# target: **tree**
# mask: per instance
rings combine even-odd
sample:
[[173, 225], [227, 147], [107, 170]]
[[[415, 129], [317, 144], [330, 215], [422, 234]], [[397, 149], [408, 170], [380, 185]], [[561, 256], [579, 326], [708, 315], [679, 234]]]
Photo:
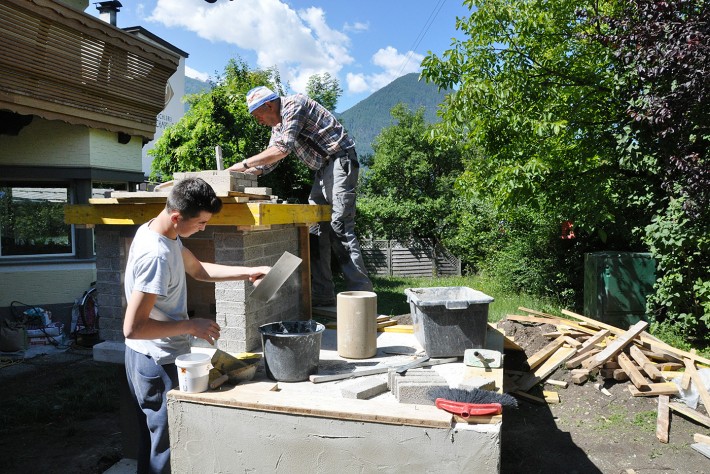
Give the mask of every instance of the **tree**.
[[638, 247], [639, 241], [630, 231], [649, 222], [644, 211], [627, 198], [654, 181], [654, 174], [625, 166], [620, 159], [615, 131], [624, 121], [624, 106], [617, 93], [615, 71], [610, 65], [611, 50], [589, 36], [601, 27], [581, 14], [583, 8], [595, 11], [612, 12], [613, 2], [558, 0], [543, 2], [528, 0], [470, 0], [465, 2], [473, 11], [470, 17], [457, 19], [457, 28], [467, 35], [467, 39], [455, 41], [441, 57], [431, 54], [424, 59], [422, 76], [443, 88], [458, 90], [448, 96], [441, 110], [442, 123], [435, 133], [440, 140], [464, 138], [480, 155], [471, 162], [460, 182], [464, 190], [477, 195], [489, 197], [502, 209], [512, 209], [520, 205], [530, 206], [549, 216], [551, 222], [573, 221], [579, 237], [584, 234], [606, 246], [630, 249]]
[[[164, 181], [172, 178], [174, 172], [196, 171], [216, 169], [215, 146], [221, 145], [225, 167], [261, 152], [269, 143], [270, 129], [261, 125], [249, 114], [245, 100], [246, 93], [253, 87], [267, 85], [282, 96], [284, 91], [276, 70], [251, 70], [245, 62], [239, 59], [231, 59], [225, 68], [223, 75], [217, 78], [212, 89], [203, 93], [189, 96], [191, 108], [179, 122], [168, 128], [156, 142], [155, 147], [149, 152], [154, 158], [151, 171], [151, 180]], [[305, 203], [310, 187], [308, 170], [298, 160], [286, 159], [271, 173], [259, 179], [261, 186], [270, 187], [275, 195], [286, 199], [290, 198]]]
[[424, 124], [423, 109], [412, 113], [403, 103], [392, 108], [393, 125], [384, 129], [376, 139], [373, 147], [376, 152], [363, 163], [369, 168], [363, 179], [362, 190], [358, 203], [358, 223], [360, 234], [382, 238], [406, 240], [413, 237], [439, 240], [449, 231], [446, 227], [451, 210], [455, 181], [463, 169], [461, 152], [456, 146], [433, 143], [428, 138], [432, 126]]
[[310, 76], [306, 88], [306, 92], [308, 96], [325, 107], [327, 109], [332, 112], [335, 110], [337, 103], [343, 92], [338, 80], [327, 72], [321, 75], [317, 74]]
[[213, 88], [206, 92], [189, 96], [190, 110], [175, 124], [167, 129], [149, 152], [154, 158], [151, 170], [151, 180], [169, 180], [175, 171], [196, 171], [216, 169], [215, 146], [222, 146], [225, 167], [259, 152], [264, 143], [268, 142], [268, 129], [262, 127], [249, 115], [244, 98], [248, 90], [259, 85], [270, 84], [276, 90], [282, 90], [274, 71], [251, 71], [243, 61], [231, 59], [225, 68], [224, 74], [216, 79]]
[[626, 100], [627, 123], [617, 139], [628, 151], [626, 159], [632, 167], [657, 170], [661, 183], [657, 191], [649, 192], [643, 197], [657, 211], [652, 221], [644, 230], [644, 239], [657, 261], [659, 274], [654, 293], [649, 299], [649, 308], [656, 321], [669, 323], [686, 336], [707, 337], [710, 333], [710, 155], [710, 67], [710, 3], [700, 0], [678, 0], [670, 1], [635, 0], [624, 2], [622, 12], [599, 20], [608, 22], [609, 30], [598, 36], [601, 42], [611, 47], [624, 72], [621, 76]]

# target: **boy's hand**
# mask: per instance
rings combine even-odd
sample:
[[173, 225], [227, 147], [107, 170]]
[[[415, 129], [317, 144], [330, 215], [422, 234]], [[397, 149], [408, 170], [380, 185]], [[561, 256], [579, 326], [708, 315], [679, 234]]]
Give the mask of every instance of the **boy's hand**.
[[258, 267], [252, 267], [249, 277], [249, 281], [252, 282], [255, 287], [258, 286], [265, 275], [271, 270], [271, 266], [262, 266]]
[[220, 338], [220, 326], [214, 321], [202, 318], [195, 318], [190, 320], [193, 325], [191, 334], [196, 337], [203, 339], [213, 345], [216, 340]]

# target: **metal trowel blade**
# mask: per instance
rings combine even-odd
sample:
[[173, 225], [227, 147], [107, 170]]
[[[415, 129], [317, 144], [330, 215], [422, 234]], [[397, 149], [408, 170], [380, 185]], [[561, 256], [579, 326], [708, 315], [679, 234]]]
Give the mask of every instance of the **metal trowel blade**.
[[249, 296], [265, 303], [271, 300], [278, 290], [301, 263], [302, 259], [288, 252], [284, 252], [277, 262], [273, 266], [269, 272], [265, 275], [259, 285], [257, 285]]

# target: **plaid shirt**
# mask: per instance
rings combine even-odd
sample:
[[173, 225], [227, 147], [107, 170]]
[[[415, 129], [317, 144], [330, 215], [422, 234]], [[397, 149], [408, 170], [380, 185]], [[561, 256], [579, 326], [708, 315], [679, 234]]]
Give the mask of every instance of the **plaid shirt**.
[[[324, 107], [315, 101], [301, 94], [281, 98], [281, 123], [272, 128], [272, 133], [268, 147], [274, 146], [283, 152], [289, 153], [293, 152], [312, 170], [319, 170], [326, 161], [327, 157], [354, 147], [354, 143], [337, 119]], [[265, 174], [272, 171], [280, 161], [273, 164], [258, 167]]]

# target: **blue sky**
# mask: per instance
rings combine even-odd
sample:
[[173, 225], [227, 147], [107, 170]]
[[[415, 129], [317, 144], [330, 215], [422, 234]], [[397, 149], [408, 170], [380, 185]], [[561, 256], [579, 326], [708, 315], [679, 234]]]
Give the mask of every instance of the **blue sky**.
[[[460, 0], [219, 0], [211, 3], [201, 0], [121, 0], [123, 6], [117, 16], [117, 27], [141, 26], [189, 54], [186, 64], [188, 76], [205, 80], [222, 72], [229, 59], [240, 56], [253, 68], [278, 67], [283, 82], [288, 82], [291, 92], [304, 92], [308, 77], [316, 73], [329, 73], [337, 77], [343, 91], [337, 109], [342, 112], [403, 74], [420, 71], [419, 63], [429, 51], [439, 54], [449, 48], [452, 37], [463, 38], [455, 26], [456, 16], [466, 16], [470, 13]], [[99, 16], [92, 3], [86, 13]]]

